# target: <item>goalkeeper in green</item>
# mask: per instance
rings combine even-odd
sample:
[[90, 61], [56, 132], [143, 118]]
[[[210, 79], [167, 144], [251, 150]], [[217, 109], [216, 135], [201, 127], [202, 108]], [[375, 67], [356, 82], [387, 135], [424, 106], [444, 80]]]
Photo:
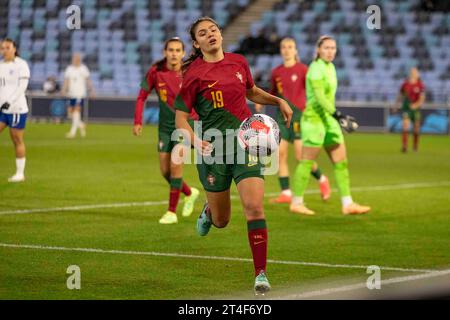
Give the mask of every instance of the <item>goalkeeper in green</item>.
[[355, 119], [349, 116], [342, 115], [335, 107], [335, 95], [337, 87], [336, 71], [333, 63], [336, 53], [336, 42], [331, 36], [321, 36], [318, 41], [316, 47], [316, 58], [310, 65], [307, 75], [306, 86], [307, 104], [301, 120], [302, 136], [303, 140], [302, 159], [296, 168], [293, 185], [293, 196], [290, 208], [292, 212], [300, 214], [313, 215], [314, 211], [307, 208], [304, 203], [303, 196], [308, 185], [311, 169], [323, 146], [334, 165], [335, 175], [342, 202], [342, 214], [363, 214], [370, 211], [370, 207], [354, 203], [351, 196], [347, 157], [345, 144], [341, 127], [348, 132], [354, 131], [358, 127]]

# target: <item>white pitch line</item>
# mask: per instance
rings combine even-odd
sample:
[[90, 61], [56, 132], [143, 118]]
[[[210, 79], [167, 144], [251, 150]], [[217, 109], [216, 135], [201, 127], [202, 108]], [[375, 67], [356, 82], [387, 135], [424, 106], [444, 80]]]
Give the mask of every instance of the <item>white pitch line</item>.
[[[367, 288], [367, 283], [357, 283], [359, 284], [348, 285], [339, 287], [323, 289], [308, 292], [277, 297], [271, 299], [305, 299], [317, 297], [322, 296], [326, 296], [335, 293], [339, 293], [357, 290], [360, 289]], [[446, 270], [442, 270], [418, 275], [399, 277], [392, 278], [385, 280], [381, 280], [381, 286], [424, 279], [436, 277], [450, 274], [450, 269]]]
[[145, 202], [118, 203], [104, 204], [84, 205], [64, 207], [47, 208], [35, 209], [17, 210], [9, 211], [1, 211], [0, 215], [29, 214], [32, 213], [45, 213], [65, 211], [76, 211], [93, 209], [106, 208], [114, 208], [129, 207], [152, 206], [167, 204], [167, 201], [149, 201]]
[[[137, 251], [115, 250], [107, 250], [96, 248], [76, 248], [53, 246], [18, 244], [0, 243], [0, 247], [43, 250], [63, 251], [74, 252], [85, 252], [92, 253], [113, 254], [130, 255], [145, 256], [159, 256], [179, 258], [213, 260], [230, 261], [249, 262], [253, 262], [253, 260], [248, 258], [226, 257], [222, 256], [208, 256], [173, 253], [168, 253], [148, 251]], [[356, 265], [334, 264], [293, 261], [269, 260], [266, 262], [274, 264], [294, 265], [313, 266], [331, 268], [348, 268], [367, 269], [368, 266]], [[432, 273], [437, 270], [421, 269], [400, 268], [394, 267], [384, 267], [380, 266], [381, 271], [382, 270], [408, 272], [415, 272]]]
[[[0, 211], [0, 215], [28, 214], [35, 213], [45, 213], [65, 211], [76, 211], [93, 209], [112, 208], [132, 207], [165, 205], [169, 202], [165, 201], [147, 201], [145, 202], [115, 203], [105, 204], [83, 205], [64, 207], [48, 208], [32, 209], [14, 210]], [[440, 182], [435, 182], [413, 183], [378, 186], [356, 187], [352, 188], [352, 192], [367, 191], [380, 191], [404, 189], [410, 189], [445, 186], [450, 186], [450, 181], [444, 181]], [[315, 194], [320, 193], [320, 190], [306, 190], [306, 194]], [[278, 195], [280, 193], [266, 193], [265, 196], [270, 197]], [[231, 195], [231, 200], [239, 199], [238, 195]], [[336, 192], [338, 190], [332, 189]]]

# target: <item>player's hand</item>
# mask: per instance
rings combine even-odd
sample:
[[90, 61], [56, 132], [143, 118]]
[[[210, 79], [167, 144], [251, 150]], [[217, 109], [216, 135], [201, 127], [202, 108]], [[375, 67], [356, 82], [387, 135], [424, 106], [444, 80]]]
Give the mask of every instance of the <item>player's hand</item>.
[[354, 117], [347, 115], [343, 115], [340, 111], [336, 111], [333, 115], [334, 118], [337, 119], [340, 125], [343, 129], [349, 133], [350, 133], [356, 130], [359, 126]]
[[254, 104], [256, 113], [260, 113], [262, 111], [263, 105], [256, 103]]
[[279, 107], [284, 119], [286, 123], [286, 127], [289, 128], [290, 126], [291, 121], [293, 113], [292, 109], [286, 101], [282, 99], [280, 99], [279, 102]]
[[10, 105], [8, 102], [6, 102], [2, 104], [0, 108], [0, 111], [7, 110], [9, 109]]
[[211, 155], [214, 148], [213, 144], [207, 141], [201, 140], [197, 138], [195, 138], [195, 140], [194, 147], [199, 151], [201, 155], [205, 156], [209, 156]]
[[142, 125], [136, 124], [135, 126], [134, 124], [133, 130], [133, 134], [136, 136], [141, 136], [142, 132]]

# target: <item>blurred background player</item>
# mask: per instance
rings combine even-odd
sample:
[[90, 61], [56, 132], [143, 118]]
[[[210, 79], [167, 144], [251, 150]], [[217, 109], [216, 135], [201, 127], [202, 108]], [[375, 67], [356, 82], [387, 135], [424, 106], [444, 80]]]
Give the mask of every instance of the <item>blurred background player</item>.
[[323, 146], [334, 165], [336, 180], [341, 197], [343, 214], [362, 214], [368, 212], [370, 208], [353, 202], [350, 191], [350, 185], [346, 149], [342, 132], [341, 125], [346, 122], [346, 129], [351, 132], [352, 128], [347, 126], [351, 124], [352, 118], [343, 116], [335, 107], [335, 97], [337, 86], [336, 71], [333, 62], [336, 55], [336, 41], [328, 36], [321, 36], [318, 41], [316, 47], [316, 57], [309, 67], [306, 80], [307, 102], [301, 121], [303, 143], [302, 158], [296, 169], [293, 185], [294, 194], [290, 209], [294, 213], [310, 215], [315, 213], [304, 205], [303, 196], [308, 185], [311, 169]]
[[413, 150], [418, 152], [418, 148], [421, 120], [421, 114], [420, 109], [425, 100], [425, 87], [420, 78], [420, 74], [417, 68], [415, 67], [410, 69], [409, 77], [402, 83], [396, 103], [396, 110], [401, 103], [402, 119], [402, 152], [407, 152], [408, 146], [408, 133], [411, 122], [413, 126]]
[[141, 88], [136, 103], [133, 133], [137, 136], [142, 135], [142, 115], [146, 99], [154, 87], [158, 96], [159, 102], [159, 108], [158, 145], [160, 168], [162, 175], [170, 183], [170, 194], [168, 211], [163, 215], [159, 221], [162, 224], [170, 224], [177, 223], [177, 219], [176, 210], [181, 192], [185, 195], [182, 216], [186, 217], [191, 215], [194, 208], [194, 204], [199, 194], [199, 190], [195, 188], [191, 188], [182, 180], [183, 164], [175, 164], [172, 158], [172, 152], [177, 142], [171, 140], [172, 133], [175, 129], [175, 111], [173, 106], [175, 98], [179, 91], [182, 81], [182, 75], [181, 70], [182, 60], [185, 54], [183, 42], [178, 38], [171, 38], [165, 42], [164, 51], [164, 58], [151, 66], [141, 84]]
[[[306, 83], [307, 66], [300, 62], [294, 38], [284, 38], [280, 43], [280, 52], [283, 59], [283, 64], [278, 66], [272, 70], [271, 79], [271, 94], [275, 95], [287, 101], [293, 110], [293, 115], [289, 129], [284, 124], [283, 116], [278, 109], [276, 120], [280, 128], [281, 140], [279, 148], [279, 182], [282, 192], [277, 198], [270, 200], [274, 203], [291, 203], [292, 197], [289, 181], [288, 150], [289, 146], [288, 143], [293, 143], [297, 161], [301, 160], [302, 143], [301, 134], [300, 119], [306, 103], [305, 83]], [[323, 200], [328, 200], [331, 194], [331, 190], [328, 179], [322, 172], [314, 161], [311, 173], [319, 181], [321, 194]], [[261, 112], [262, 106], [258, 104], [255, 105], [256, 112]]]
[[[204, 161], [196, 165], [200, 180], [206, 192], [207, 201], [197, 223], [198, 235], [207, 236], [212, 224], [218, 228], [224, 228], [229, 222], [231, 215], [230, 188], [232, 181], [235, 181], [242, 205], [248, 228], [248, 240], [252, 251], [255, 274], [254, 290], [256, 294], [262, 294], [271, 289], [266, 274], [267, 250], [267, 227], [263, 208], [264, 190], [264, 181], [261, 163], [246, 154], [245, 163], [237, 163], [237, 149], [227, 150], [225, 146], [220, 155], [217, 147], [212, 150], [212, 144], [195, 134], [188, 122], [189, 115], [194, 109], [199, 116], [202, 132], [212, 129], [217, 129], [225, 136], [227, 129], [238, 129], [242, 121], [252, 114], [246, 102], [246, 98], [256, 103], [278, 105], [282, 110], [288, 126], [293, 112], [286, 101], [274, 96], [255, 86], [248, 63], [242, 55], [231, 53], [224, 53], [222, 45], [223, 38], [218, 24], [210, 17], [203, 17], [194, 22], [189, 30], [194, 47], [190, 56], [183, 66], [185, 70], [182, 88], [176, 99], [176, 126], [189, 132], [190, 141], [202, 155], [223, 156], [222, 164], [216, 163], [208, 164]], [[226, 162], [227, 154], [233, 156], [233, 164]], [[235, 146], [238, 142], [234, 138]], [[224, 137], [224, 142], [228, 139]]]
[[65, 70], [63, 87], [61, 93], [68, 98], [68, 115], [72, 120], [72, 125], [70, 130], [65, 137], [70, 138], [75, 138], [78, 128], [82, 137], [86, 137], [86, 125], [81, 119], [81, 110], [84, 105], [88, 90], [90, 96], [94, 96], [94, 91], [90, 75], [89, 69], [82, 63], [82, 59], [80, 53], [74, 53], [72, 57], [72, 63]]
[[27, 62], [19, 57], [16, 44], [13, 40], [7, 38], [1, 42], [0, 53], [3, 58], [0, 62], [0, 133], [8, 126], [10, 135], [15, 148], [16, 164], [16, 173], [7, 180], [10, 182], [21, 182], [25, 180], [24, 174], [26, 158], [26, 150], [23, 136], [27, 118], [28, 111], [28, 107], [25, 93], [28, 86], [30, 75], [30, 71]]

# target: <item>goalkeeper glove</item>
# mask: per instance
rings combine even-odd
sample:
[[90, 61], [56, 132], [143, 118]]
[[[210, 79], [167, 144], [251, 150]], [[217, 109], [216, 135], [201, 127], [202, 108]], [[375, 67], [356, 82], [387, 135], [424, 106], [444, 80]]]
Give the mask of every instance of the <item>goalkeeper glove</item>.
[[351, 116], [347, 115], [343, 115], [340, 111], [335, 111], [335, 112], [332, 116], [337, 120], [342, 128], [349, 133], [353, 132], [354, 131], [358, 128], [358, 125], [355, 118]]
[[10, 105], [8, 102], [5, 102], [5, 104], [4, 102], [2, 106], [1, 104], [0, 111], [7, 110], [9, 109]]

